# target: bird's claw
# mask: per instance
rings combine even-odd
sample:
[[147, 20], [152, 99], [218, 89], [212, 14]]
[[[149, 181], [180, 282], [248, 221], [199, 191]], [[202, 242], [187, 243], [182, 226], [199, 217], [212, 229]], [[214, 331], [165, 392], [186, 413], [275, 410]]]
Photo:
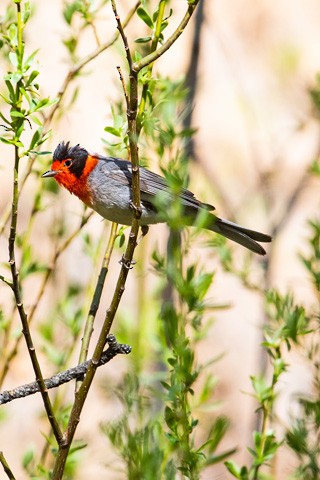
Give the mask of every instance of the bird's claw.
[[130, 199], [129, 204], [130, 208], [136, 213], [137, 218], [140, 218], [142, 213], [142, 210], [140, 205], [138, 206], [135, 205], [132, 199], [131, 201]]
[[123, 257], [119, 260], [119, 264], [123, 266], [127, 269], [129, 270], [133, 269], [133, 267], [136, 263], [137, 262], [133, 260], [131, 261], [126, 259], [124, 255], [121, 256]]

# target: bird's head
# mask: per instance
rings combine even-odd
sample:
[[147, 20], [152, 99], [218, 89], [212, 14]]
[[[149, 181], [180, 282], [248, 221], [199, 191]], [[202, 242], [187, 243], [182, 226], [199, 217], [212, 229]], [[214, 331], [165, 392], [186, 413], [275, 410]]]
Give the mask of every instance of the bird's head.
[[54, 177], [58, 183], [68, 189], [70, 192], [76, 195], [87, 204], [90, 193], [88, 189], [87, 178], [96, 165], [98, 161], [97, 157], [90, 155], [87, 150], [78, 145], [71, 147], [70, 146], [69, 142], [61, 141], [54, 152], [51, 169], [42, 175], [43, 178]]
[[46, 172], [41, 176], [45, 178], [53, 177], [61, 184], [67, 188], [79, 179], [83, 174], [88, 156], [89, 155], [86, 149], [82, 148], [79, 144], [73, 147], [69, 147], [69, 142], [62, 141], [57, 147], [54, 152], [52, 165], [50, 170]]

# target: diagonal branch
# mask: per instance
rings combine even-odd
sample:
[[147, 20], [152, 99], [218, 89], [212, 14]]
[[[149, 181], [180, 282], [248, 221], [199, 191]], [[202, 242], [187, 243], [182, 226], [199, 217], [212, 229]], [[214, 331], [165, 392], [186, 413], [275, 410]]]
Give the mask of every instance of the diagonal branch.
[[[76, 366], [64, 371], [44, 380], [46, 389], [56, 388], [63, 384], [71, 381], [75, 379], [79, 380], [86, 374], [91, 360], [88, 360]], [[12, 390], [0, 393], [0, 405], [10, 402], [16, 399], [21, 398], [40, 392], [38, 382], [33, 382], [18, 387]], [[106, 351], [103, 352], [98, 367], [104, 365], [113, 359], [117, 354], [129, 354], [131, 351], [131, 346], [124, 344], [118, 344], [114, 335], [108, 335], [107, 340], [109, 347]]]
[[188, 8], [182, 20], [174, 32], [167, 40], [163, 45], [153, 52], [136, 62], [132, 65], [132, 69], [137, 73], [142, 69], [152, 63], [156, 60], [168, 50], [176, 41], [184, 31], [192, 16], [200, 0], [194, 0], [193, 2], [188, 4]]
[[4, 471], [9, 479], [12, 480], [16, 480], [16, 478], [13, 473], [9, 466], [8, 462], [6, 460], [2, 451], [0, 451], [0, 463], [2, 464]]
[[[51, 111], [45, 119], [44, 126], [50, 123], [55, 113], [59, 107], [62, 99], [70, 83], [81, 70], [89, 63], [100, 55], [104, 51], [111, 47], [116, 41], [119, 37], [121, 31], [117, 31], [112, 37], [109, 41], [101, 45], [71, 68], [64, 80], [59, 91], [57, 95], [58, 100], [52, 108]], [[141, 3], [141, 0], [138, 0], [129, 12], [123, 23], [123, 27], [127, 26], [137, 9]]]
[[[80, 72], [84, 67], [96, 58], [103, 52], [112, 46], [116, 42], [120, 35], [117, 30], [110, 40], [106, 42], [82, 59], [70, 69], [62, 83], [60, 88], [56, 95], [57, 100], [48, 114], [44, 116], [43, 125], [43, 129], [48, 129], [56, 112], [59, 108], [67, 89], [72, 81]], [[29, 157], [29, 160], [25, 171], [20, 181], [20, 194], [32, 170], [36, 156], [34, 155]], [[0, 219], [0, 234], [2, 234], [10, 218], [11, 209], [9, 205]], [[123, 27], [127, 26], [141, 2], [141, 0], [137, 0], [135, 4], [131, 9], [123, 22]]]

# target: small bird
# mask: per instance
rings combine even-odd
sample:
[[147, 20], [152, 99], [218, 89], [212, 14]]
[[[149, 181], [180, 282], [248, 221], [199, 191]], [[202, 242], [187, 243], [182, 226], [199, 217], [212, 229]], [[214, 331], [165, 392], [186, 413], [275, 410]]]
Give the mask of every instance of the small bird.
[[[72, 146], [67, 142], [62, 141], [54, 151], [51, 169], [43, 174], [42, 177], [54, 177], [58, 184], [63, 186], [71, 193], [75, 195], [88, 206], [97, 212], [104, 218], [123, 225], [131, 225], [133, 216], [132, 201], [132, 167], [131, 162], [113, 157], [108, 157], [97, 154], [91, 154], [79, 145]], [[220, 218], [209, 212], [215, 209], [213, 206], [197, 200], [193, 193], [185, 188], [178, 194], [184, 209], [188, 225], [192, 225], [201, 211], [208, 211], [209, 222], [205, 228], [221, 235], [237, 243], [258, 254], [262, 255], [266, 253], [264, 249], [258, 242], [271, 242], [270, 236], [238, 225]], [[168, 194], [168, 202], [172, 197], [165, 178], [140, 166], [141, 211], [140, 226], [147, 230], [149, 224], [154, 224], [164, 221], [154, 202], [156, 195], [162, 192]]]

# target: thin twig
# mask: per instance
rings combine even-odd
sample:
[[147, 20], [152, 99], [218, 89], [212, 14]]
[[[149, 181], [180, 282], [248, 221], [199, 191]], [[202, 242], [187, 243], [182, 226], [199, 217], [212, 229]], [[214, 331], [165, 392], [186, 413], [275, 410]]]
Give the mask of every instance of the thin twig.
[[[18, 129], [14, 131], [14, 137], [15, 141], [14, 146], [13, 182], [12, 189], [11, 216], [10, 230], [8, 244], [9, 264], [11, 272], [12, 282], [12, 288], [15, 299], [15, 305], [18, 311], [22, 326], [22, 330], [37, 383], [38, 383], [46, 413], [58, 443], [63, 445], [64, 439], [56, 418], [54, 414], [49, 396], [45, 386], [41, 369], [33, 342], [27, 316], [22, 299], [22, 293], [16, 261], [16, 244], [18, 217], [19, 191], [19, 176], [20, 154], [19, 140], [21, 133]], [[19, 68], [22, 68], [24, 48], [23, 39], [23, 32], [24, 24], [20, 2], [16, 2], [17, 14], [17, 36], [18, 40], [15, 48], [18, 60]], [[17, 81], [15, 103], [15, 109], [21, 113], [22, 98], [21, 87], [21, 79]]]
[[[130, 73], [130, 86], [129, 109], [127, 109], [128, 129], [128, 133], [132, 166], [132, 201], [133, 215], [130, 234], [126, 250], [122, 259], [120, 272], [110, 306], [107, 311], [103, 325], [89, 367], [79, 391], [76, 393], [66, 432], [66, 444], [59, 447], [52, 475], [52, 480], [59, 480], [62, 478], [66, 461], [80, 418], [81, 413], [103, 351], [107, 336], [109, 333], [118, 308], [124, 291], [128, 273], [132, 266], [133, 255], [137, 244], [137, 240], [139, 229], [139, 220], [141, 215], [140, 198], [140, 188], [139, 161], [137, 139], [137, 123], [136, 123], [138, 100], [138, 70], [131, 64]], [[126, 49], [128, 46], [124, 32], [121, 32], [122, 26], [116, 10], [115, 0], [111, 0], [113, 10], [116, 16], [117, 25], [122, 37], [126, 51], [127, 59], [130, 67], [131, 52]], [[145, 67], [157, 58], [169, 48], [182, 32], [180, 32], [171, 41], [161, 53], [153, 57], [152, 54], [148, 56], [149, 60], [145, 62]], [[180, 24], [180, 28], [184, 28], [189, 21]], [[194, 10], [195, 6], [189, 7], [188, 11]]]
[[120, 17], [117, 12], [115, 0], [111, 0], [111, 3], [113, 11], [117, 24], [117, 28], [120, 35], [122, 39], [124, 46], [127, 59], [130, 70], [132, 69], [132, 57], [127, 38], [124, 31], [125, 26], [126, 25], [121, 23]]
[[9, 466], [7, 461], [6, 460], [2, 451], [0, 451], [0, 463], [2, 464], [4, 471], [9, 479], [12, 480], [16, 480], [16, 478], [13, 473]]
[[66, 444], [59, 447], [52, 476], [52, 480], [60, 480], [63, 476], [65, 464], [71, 444], [79, 422], [81, 413], [91, 385], [101, 358], [106, 340], [108, 337], [113, 320], [115, 316], [124, 291], [127, 278], [135, 247], [136, 241], [130, 243], [130, 239], [136, 240], [138, 232], [138, 223], [136, 222], [132, 237], [130, 237], [123, 262], [110, 307], [107, 311], [106, 317], [103, 325], [91, 360], [89, 363], [88, 369], [82, 384], [78, 392], [76, 392], [75, 399], [70, 416], [66, 432]]
[[[116, 42], [119, 37], [119, 31], [117, 31], [112, 37], [109, 41], [103, 44], [97, 48], [90, 54], [85, 57], [74, 66], [70, 70], [64, 80], [58, 93], [56, 97], [58, 100], [52, 108], [49, 114], [45, 119], [44, 125], [50, 123], [57, 109], [58, 109], [62, 99], [70, 83], [81, 70], [89, 63], [100, 55], [104, 51], [112, 46]], [[123, 26], [126, 27], [130, 21], [137, 9], [141, 3], [141, 0], [138, 0], [129, 12], [123, 23]]]
[[[91, 360], [88, 360], [76, 366], [64, 371], [44, 380], [45, 385], [47, 389], [56, 388], [65, 383], [67, 383], [73, 380], [83, 378], [87, 371]], [[40, 391], [39, 386], [37, 382], [33, 382], [18, 387], [12, 390], [0, 393], [0, 405], [37, 393]], [[131, 346], [124, 344], [118, 344], [114, 335], [109, 335], [107, 338], [107, 342], [109, 346], [107, 350], [103, 352], [99, 363], [97, 366], [101, 366], [109, 362], [118, 354], [129, 354], [131, 351]]]
[[12, 207], [10, 233], [8, 245], [9, 253], [9, 262], [12, 278], [12, 287], [15, 298], [17, 308], [20, 318], [22, 326], [22, 330], [26, 343], [33, 368], [39, 387], [48, 418], [53, 430], [58, 443], [63, 443], [63, 436], [53, 412], [49, 396], [45, 386], [41, 369], [33, 342], [28, 322], [27, 314], [26, 314], [22, 300], [21, 291], [19, 283], [19, 276], [16, 264], [15, 255], [15, 245], [17, 228], [18, 208], [18, 201], [19, 199], [18, 188], [19, 151], [17, 146], [15, 146], [15, 152], [14, 175], [13, 186]]
[[122, 85], [123, 90], [126, 104], [127, 108], [128, 110], [130, 105], [129, 103], [129, 99], [128, 94], [124, 80], [122, 73], [121, 68], [120, 66], [115, 67], [117, 68], [120, 80], [120, 81]]
[[[104, 51], [113, 45], [119, 37], [119, 32], [117, 31], [110, 40], [94, 50], [93, 52], [85, 57], [70, 69], [65, 78], [59, 90], [55, 96], [57, 100], [48, 114], [44, 116], [43, 127], [48, 130], [50, 124], [56, 112], [60, 106], [62, 100], [71, 82], [80, 72], [84, 67], [100, 55]], [[26, 169], [20, 181], [20, 194], [23, 189], [27, 179], [31, 173], [36, 156], [30, 156]], [[9, 204], [1, 217], [0, 231], [0, 235], [2, 234], [10, 219], [11, 209]], [[141, 0], [138, 0], [129, 12], [122, 25], [126, 27], [132, 18], [135, 12], [141, 3]]]
[[[149, 87], [149, 82], [152, 76], [153, 64], [152, 62], [148, 67], [147, 75], [145, 77], [141, 95], [140, 103], [138, 108], [137, 123], [137, 133], [139, 137], [142, 128], [143, 122], [143, 116], [146, 104], [148, 91]], [[162, 0], [159, 2], [157, 18], [155, 29], [150, 48], [150, 53], [156, 51], [160, 37], [163, 18], [166, 4], [166, 0]]]
[[[108, 271], [111, 257], [117, 235], [117, 230], [118, 224], [112, 223], [108, 242], [102, 264], [96, 285], [89, 311], [85, 326], [84, 331], [79, 359], [79, 363], [83, 363], [87, 358], [89, 346], [93, 330], [95, 318], [98, 310], [103, 289], [105, 281]], [[79, 381], [76, 386], [76, 391], [80, 388], [81, 382]]]
[[[84, 215], [81, 219], [80, 225], [76, 228], [72, 234], [60, 245], [54, 253], [52, 259], [48, 263], [48, 267], [42, 280], [37, 296], [35, 300], [30, 308], [28, 315], [28, 320], [29, 326], [32, 321], [37, 308], [42, 298], [45, 291], [46, 286], [54, 271], [57, 262], [60, 256], [77, 236], [85, 224], [86, 224], [93, 214], [93, 211], [91, 211], [86, 215]], [[0, 387], [1, 387], [9, 369], [12, 360], [17, 354], [20, 342], [23, 337], [22, 333], [15, 338], [15, 341], [11, 349], [7, 354], [3, 354], [3, 363], [2, 367], [0, 371]]]
[[0, 275], [0, 280], [6, 284], [12, 289], [13, 288], [13, 284], [10, 280], [6, 278], [2, 275]]
[[184, 31], [192, 16], [200, 0], [195, 0], [193, 4], [188, 4], [187, 10], [182, 20], [174, 32], [161, 47], [133, 64], [132, 67], [133, 70], [138, 73], [142, 69], [152, 63], [156, 60], [168, 50], [176, 41]]

